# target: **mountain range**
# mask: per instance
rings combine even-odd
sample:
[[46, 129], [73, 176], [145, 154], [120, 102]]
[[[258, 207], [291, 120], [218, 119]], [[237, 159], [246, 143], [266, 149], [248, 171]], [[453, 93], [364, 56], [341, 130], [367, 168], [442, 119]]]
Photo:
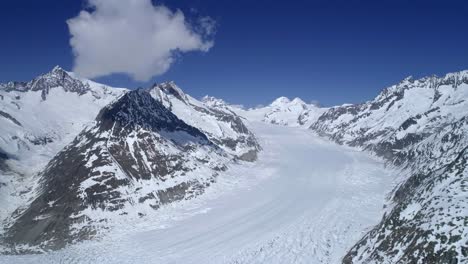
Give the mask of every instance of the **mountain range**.
[[468, 71], [451, 73], [441, 77], [433, 76], [416, 80], [410, 77], [384, 90], [374, 99], [364, 103], [325, 107], [308, 104], [298, 98], [291, 100], [282, 96], [266, 107], [245, 109], [208, 96], [198, 100], [185, 93], [172, 81], [134, 90], [107, 86], [79, 77], [56, 66], [52, 71], [27, 82], [11, 82], [0, 85], [0, 199], [5, 206], [0, 207], [1, 241], [0, 251], [6, 254], [19, 254], [57, 250], [81, 241], [97, 238], [110, 227], [115, 218], [131, 215], [144, 218], [146, 210], [158, 210], [161, 206], [199, 196], [233, 165], [255, 163], [262, 150], [261, 141], [250, 128], [249, 122], [254, 121], [306, 130], [323, 138], [373, 155], [398, 172], [394, 177], [396, 185], [389, 194], [380, 222], [367, 232], [343, 257], [343, 263], [462, 263], [468, 260], [468, 161]]

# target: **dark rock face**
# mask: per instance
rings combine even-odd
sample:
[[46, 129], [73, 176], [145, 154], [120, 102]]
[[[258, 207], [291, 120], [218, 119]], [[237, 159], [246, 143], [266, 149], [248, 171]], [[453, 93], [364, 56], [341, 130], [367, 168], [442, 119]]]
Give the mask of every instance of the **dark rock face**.
[[0, 172], [5, 171], [9, 170], [8, 169], [8, 165], [6, 163], [7, 159], [8, 161], [8, 156], [4, 151], [0, 149]]
[[[25, 210], [16, 212], [16, 219], [7, 231], [4, 241], [11, 249], [11, 253], [25, 253], [31, 251], [23, 251], [15, 245], [25, 244], [36, 247], [37, 251], [59, 249], [70, 243], [94, 237], [100, 225], [109, 220], [92, 214], [92, 211], [113, 212], [117, 215], [126, 215], [128, 207], [147, 206], [156, 209], [163, 204], [183, 199], [188, 199], [203, 192], [204, 188], [214, 181], [217, 171], [226, 169], [225, 164], [229, 159], [226, 154], [215, 145], [199, 130], [184, 123], [160, 103], [152, 98], [148, 92], [141, 90], [135, 90], [127, 93], [114, 103], [102, 109], [96, 119], [95, 125], [86, 129], [77, 136], [74, 141], [52, 159], [47, 166], [40, 174], [40, 185], [37, 196]], [[199, 168], [208, 168], [213, 172], [201, 174]], [[153, 187], [142, 188], [149, 185]]]
[[430, 77], [419, 80], [406, 79], [399, 84], [386, 89], [375, 99], [364, 104], [335, 107], [326, 112], [311, 128], [321, 135], [328, 137], [341, 144], [345, 144], [370, 151], [386, 159], [389, 163], [400, 167], [405, 180], [394, 191], [389, 205], [390, 209], [384, 216], [381, 222], [362, 238], [348, 253], [343, 259], [343, 263], [463, 263], [468, 261], [468, 188], [468, 161], [468, 105], [465, 100], [468, 96], [468, 71], [448, 75], [442, 78]]
[[97, 121], [101, 126], [102, 130], [112, 129], [112, 126], [116, 125], [121, 126], [123, 130], [130, 131], [136, 129], [142, 129], [154, 131], [168, 131], [166, 132], [182, 131], [186, 132], [195, 138], [199, 138], [207, 142], [208, 141], [205, 135], [197, 129], [188, 125], [175, 116], [172, 112], [167, 109], [160, 103], [151, 97], [151, 95], [145, 90], [139, 89], [125, 94], [118, 101], [102, 110], [97, 117]]
[[5, 118], [9, 120], [15, 124], [21, 127], [22, 125], [19, 121], [14, 118], [14, 117], [7, 113], [2, 111], [0, 111], [0, 117], [1, 117]]

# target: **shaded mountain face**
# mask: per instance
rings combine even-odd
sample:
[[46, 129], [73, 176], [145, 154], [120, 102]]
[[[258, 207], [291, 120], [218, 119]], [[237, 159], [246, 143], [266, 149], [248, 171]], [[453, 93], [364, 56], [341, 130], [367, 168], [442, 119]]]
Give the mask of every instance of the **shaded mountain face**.
[[311, 129], [339, 143], [370, 151], [384, 158], [390, 163], [403, 169], [399, 178], [403, 179], [392, 195], [388, 210], [381, 222], [350, 250], [342, 262], [347, 263], [363, 262], [416, 263], [421, 260], [425, 263], [461, 263], [468, 260], [468, 209], [466, 203], [468, 196], [467, 182], [468, 178], [467, 160], [468, 134], [467, 118], [468, 114], [468, 71], [445, 75], [443, 78], [431, 77], [415, 80], [408, 78], [397, 85], [387, 88], [373, 100], [363, 104], [339, 106], [329, 109], [312, 124]]
[[[218, 172], [226, 169], [226, 163], [231, 160], [230, 156], [214, 144], [198, 129], [186, 124], [144, 90], [135, 90], [125, 94], [117, 101], [102, 109], [96, 119], [95, 124], [82, 131], [75, 140], [54, 157], [39, 175], [39, 183], [34, 200], [23, 210], [18, 210], [13, 217], [13, 223], [6, 232], [5, 241], [10, 245], [27, 244], [29, 250], [39, 250], [59, 249], [67, 244], [93, 237], [98, 231], [101, 223], [104, 227], [113, 217], [144, 212], [147, 208], [156, 209], [163, 204], [182, 199], [187, 199], [202, 192], [204, 188], [214, 181]], [[12, 250], [21, 253], [21, 247], [15, 246]]]
[[151, 95], [186, 123], [204, 132], [210, 140], [219, 146], [224, 150], [242, 160], [249, 161], [255, 161], [260, 147], [253, 133], [247, 127], [244, 123], [245, 121], [239, 116], [223, 101], [212, 97], [205, 97], [203, 101], [197, 100], [186, 94], [172, 82], [155, 85], [150, 91]]

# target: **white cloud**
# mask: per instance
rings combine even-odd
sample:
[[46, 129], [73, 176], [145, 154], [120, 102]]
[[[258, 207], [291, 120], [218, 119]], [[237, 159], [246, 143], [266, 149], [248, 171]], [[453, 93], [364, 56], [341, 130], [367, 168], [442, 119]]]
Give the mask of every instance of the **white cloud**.
[[165, 73], [174, 61], [177, 53], [193, 51], [201, 51], [206, 52], [213, 46], [213, 42], [210, 38], [214, 32], [215, 22], [209, 18], [200, 18], [196, 24], [190, 25], [181, 11], [172, 11], [164, 6], [154, 6], [150, 0], [88, 0], [89, 10], [82, 10], [78, 16], [67, 21], [71, 37], [70, 41], [75, 57], [74, 71], [82, 76], [92, 78], [115, 73], [126, 73], [136, 80], [145, 82], [153, 76]]
[[320, 101], [316, 100], [311, 100], [310, 104], [311, 104], [317, 107], [322, 107], [322, 103], [321, 105]]

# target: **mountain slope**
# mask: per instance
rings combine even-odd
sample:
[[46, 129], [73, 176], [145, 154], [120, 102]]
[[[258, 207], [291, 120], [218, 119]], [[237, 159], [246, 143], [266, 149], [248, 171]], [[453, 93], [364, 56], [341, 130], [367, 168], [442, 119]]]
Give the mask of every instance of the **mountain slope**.
[[337, 142], [373, 152], [402, 169], [400, 178], [402, 182], [393, 193], [389, 209], [380, 223], [357, 244], [351, 250], [344, 259], [345, 263], [363, 262], [367, 263], [396, 262], [422, 263], [426, 262], [453, 263], [466, 261], [468, 257], [467, 242], [468, 213], [465, 202], [468, 197], [466, 182], [468, 175], [466, 156], [468, 128], [466, 124], [468, 113], [468, 70], [440, 77], [428, 77], [418, 80], [408, 78], [397, 85], [387, 88], [373, 100], [363, 104], [334, 107], [325, 112], [311, 127], [321, 135], [328, 137]]
[[[17, 212], [13, 217], [15, 223], [8, 229], [5, 240], [10, 245], [17, 245], [11, 249], [16, 253], [22, 253], [21, 244], [28, 244], [28, 250], [45, 250], [62, 248], [66, 244], [95, 236], [99, 231], [99, 227], [107, 227], [106, 223], [119, 215], [140, 214], [146, 208], [156, 209], [162, 204], [190, 197], [202, 192], [204, 187], [212, 182], [219, 171], [226, 169], [225, 164], [230, 160], [228, 155], [208, 140], [206, 136], [197, 129], [186, 124], [142, 89], [126, 93], [117, 101], [101, 110], [94, 125], [82, 131], [71, 144], [54, 157], [40, 174], [39, 187], [34, 191], [38, 194], [26, 210]], [[138, 208], [143, 208], [140, 213]]]
[[22, 161], [14, 164], [16, 169], [23, 173], [30, 173], [32, 166], [40, 167], [37, 158], [44, 156], [40, 163], [46, 161], [73, 139], [84, 127], [88, 123], [92, 121], [101, 108], [125, 92], [125, 89], [112, 88], [89, 81], [76, 78], [59, 67], [55, 67], [52, 71], [28, 82], [10, 82], [6, 84], [0, 84], [0, 148], [10, 159]]
[[377, 262], [387, 261], [394, 263], [401, 261], [405, 263], [463, 263], [468, 261], [468, 207], [466, 203], [468, 195], [468, 120], [465, 116], [459, 121], [445, 128], [440, 132], [428, 138], [410, 150], [405, 151], [408, 158], [407, 164], [412, 167], [410, 175], [396, 190], [392, 198], [394, 206], [384, 217], [379, 225], [364, 237], [348, 254], [345, 258], [345, 262], [353, 263], [360, 259]]
[[[4, 221], [15, 210], [26, 203], [31, 197], [31, 191], [37, 183], [37, 179], [33, 176], [42, 169], [54, 156], [77, 136], [88, 124], [94, 120], [100, 109], [125, 92], [126, 89], [113, 88], [74, 76], [74, 74], [65, 71], [59, 67], [55, 67], [51, 72], [42, 75], [28, 82], [10, 82], [6, 84], [0, 84], [0, 175], [0, 197], [3, 205], [0, 209], [0, 222]], [[4, 226], [2, 223], [0, 230], [0, 235]]]
[[416, 143], [437, 132], [446, 126], [456, 122], [468, 113], [468, 71], [455, 73], [448, 74], [444, 77], [428, 77], [418, 80], [407, 78], [400, 83], [386, 89], [373, 100], [363, 104], [342, 106], [331, 108], [326, 112], [312, 125], [312, 129], [339, 142], [373, 151], [380, 156], [390, 159], [395, 158], [395, 153], [409, 145]]

